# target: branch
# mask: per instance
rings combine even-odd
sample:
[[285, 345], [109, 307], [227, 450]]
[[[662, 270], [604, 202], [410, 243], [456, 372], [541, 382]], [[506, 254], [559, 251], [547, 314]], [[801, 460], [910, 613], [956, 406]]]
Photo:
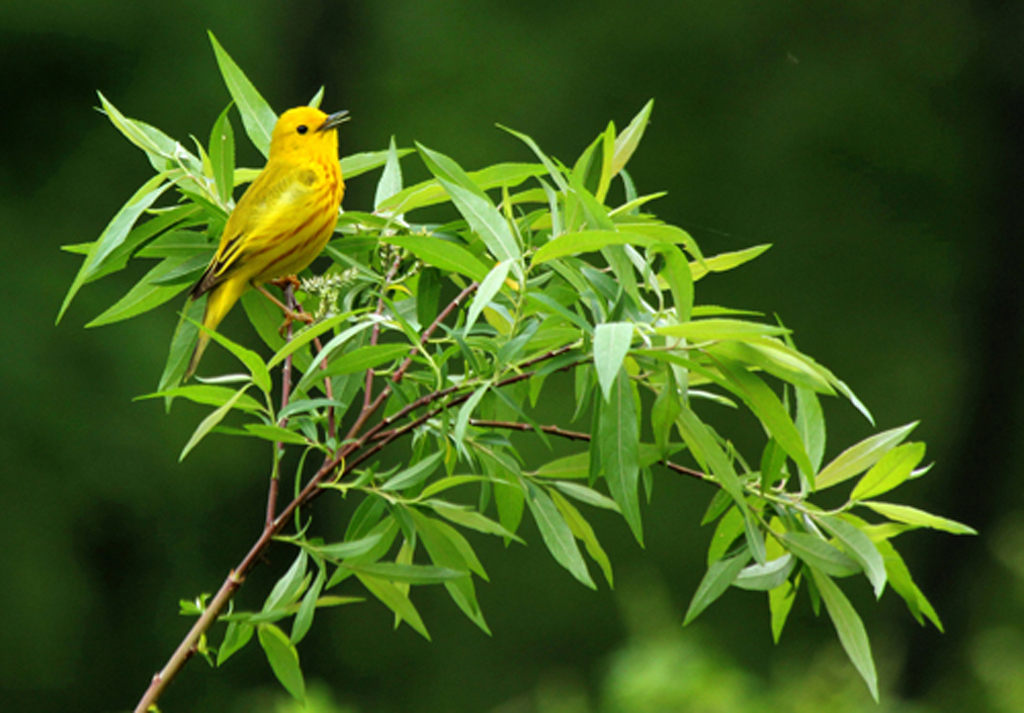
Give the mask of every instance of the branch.
[[[265, 524], [261, 535], [237, 567], [231, 571], [210, 603], [188, 632], [162, 670], [154, 676], [148, 688], [134, 709], [134, 713], [147, 713], [195, 652], [199, 640], [210, 629], [251, 570], [297, 509], [305, 505], [319, 493], [321, 483], [345, 463], [345, 458], [366, 444], [369, 433], [358, 440], [345, 445], [332, 457], [327, 458], [317, 473], [313, 475], [299, 494], [274, 518], [272, 513], [276, 506], [277, 478], [272, 478]], [[474, 283], [462, 291], [438, 316], [422, 335], [420, 344], [424, 346], [441, 323], [478, 286]], [[389, 384], [372, 403], [365, 405], [345, 440], [353, 438], [372, 415], [383, 403], [392, 390]], [[410, 354], [392, 378], [392, 383], [398, 383], [413, 360]], [[283, 394], [286, 399], [289, 387], [283, 386]], [[408, 414], [412, 409], [403, 409], [401, 413]], [[435, 398], [442, 398], [444, 394], [434, 394]], [[387, 423], [395, 421], [396, 414]], [[380, 429], [379, 425], [370, 431]]]
[[[557, 436], [571, 440], [579, 440], [588, 441], [592, 440], [590, 434], [565, 430], [557, 426], [549, 425], [534, 426], [525, 423], [477, 419], [470, 419], [469, 424], [483, 428], [497, 428], [527, 432], [538, 430], [548, 434]], [[667, 460], [659, 460], [658, 463], [675, 472], [709, 482], [716, 482], [713, 476], [704, 472], [683, 466]]]
[[[380, 407], [391, 393], [392, 385], [401, 381], [412, 362], [413, 355], [409, 354], [391, 378], [392, 384], [387, 385], [373, 401], [364, 405], [358, 418], [349, 431], [345, 444], [332, 456], [328, 457], [320, 468], [309, 480], [298, 495], [275, 517], [271, 518], [273, 499], [268, 504], [268, 516], [262, 533], [245, 557], [228, 576], [210, 603], [182, 641], [163, 669], [153, 677], [149, 687], [135, 708], [135, 713], [146, 713], [195, 652], [201, 637], [210, 629], [251, 570], [261, 559], [265, 551], [298, 509], [306, 505], [321, 492], [320, 485], [340, 468], [347, 472], [379, 451], [395, 439], [409, 432], [444, 410], [465, 402], [472, 395], [472, 391], [458, 396], [400, 427], [388, 428], [417, 410], [452, 395], [466, 385], [454, 386], [424, 395], [360, 434], [367, 421]], [[464, 299], [478, 288], [474, 282], [460, 292], [421, 335], [420, 346], [425, 345], [436, 330]], [[533, 357], [517, 366], [522, 369], [557, 357], [573, 349], [577, 345], [567, 345]], [[536, 372], [524, 371], [496, 382], [495, 389], [530, 378]], [[355, 460], [346, 464], [346, 459], [365, 448], [373, 440], [373, 445], [359, 453]], [[588, 434], [577, 434], [588, 440]], [[271, 496], [276, 500], [276, 488]]]

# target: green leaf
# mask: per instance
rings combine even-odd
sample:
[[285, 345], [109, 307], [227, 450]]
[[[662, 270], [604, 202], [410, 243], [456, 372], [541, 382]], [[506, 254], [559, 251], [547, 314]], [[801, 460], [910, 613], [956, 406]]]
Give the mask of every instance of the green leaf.
[[258, 628], [258, 638], [270, 665], [275, 675], [284, 688], [295, 698], [301, 701], [305, 700], [305, 684], [299, 661], [298, 651], [281, 629], [272, 624], [261, 624]]
[[874, 465], [888, 452], [900, 443], [916, 427], [917, 421], [909, 424], [880, 433], [863, 440], [847, 449], [822, 469], [815, 479], [816, 488], [820, 490], [833, 486], [857, 475]]
[[617, 175], [625, 166], [635, 151], [643, 135], [649, 120], [653, 107], [654, 100], [650, 99], [625, 129], [617, 136], [614, 142], [614, 152], [611, 164], [611, 175]]
[[374, 201], [375, 210], [379, 212], [382, 203], [402, 190], [402, 173], [394, 135], [390, 139], [385, 167], [377, 186]]
[[966, 525], [953, 520], [941, 517], [910, 506], [876, 501], [861, 501], [860, 504], [868, 507], [891, 520], [904, 523], [918, 527], [923, 527], [945, 531], [954, 534], [963, 534], [976, 535], [977, 531]]
[[351, 557], [358, 557], [372, 551], [384, 537], [383, 533], [378, 532], [346, 542], [338, 542], [329, 545], [307, 546], [319, 555], [328, 559], [347, 559]]
[[580, 552], [571, 529], [552, 499], [543, 489], [526, 480], [527, 492], [526, 500], [546, 546], [556, 561], [564, 567], [578, 580], [592, 589], [596, 588]]
[[516, 261], [522, 256], [508, 223], [483, 191], [479, 189], [459, 166], [448, 157], [418, 144], [416, 145], [427, 167], [437, 178], [473, 231], [479, 235], [490, 252], [499, 261]]
[[262, 439], [277, 443], [298, 445], [303, 446], [309, 446], [314, 445], [309, 439], [295, 431], [275, 425], [250, 423], [244, 426], [245, 431], [252, 435]]
[[708, 348], [709, 353], [720, 355], [760, 368], [773, 375], [798, 387], [806, 387], [817, 392], [831, 395], [835, 393], [831, 382], [835, 379], [831, 373], [807, 356], [771, 337], [749, 339], [742, 342], [731, 341], [714, 344]]
[[406, 593], [393, 583], [385, 579], [367, 574], [356, 572], [357, 577], [367, 590], [394, 612], [400, 621], [404, 621], [429, 641], [430, 636], [419, 614]]
[[744, 533], [744, 517], [742, 511], [736, 507], [730, 507], [724, 516], [718, 521], [708, 549], [707, 562], [709, 566], [720, 559], [722, 559], [731, 548], [736, 539]]
[[309, 589], [305, 592], [293, 622], [290, 639], [293, 644], [298, 645], [310, 629], [317, 604], [326, 579], [325, 569], [321, 568]]
[[940, 618], [928, 600], [915, 583], [904, 561], [890, 541], [884, 540], [876, 543], [879, 550], [884, 560], [888, 579], [894, 590], [903, 598], [912, 614], [919, 623], [923, 625], [924, 621], [923, 617], [927, 617], [940, 632], [944, 631]]
[[444, 455], [443, 451], [436, 451], [420, 461], [394, 475], [379, 488], [384, 492], [393, 492], [417, 485], [430, 477], [440, 463]]
[[386, 236], [382, 238], [385, 242], [407, 249], [420, 260], [441, 270], [455, 272], [465, 275], [478, 282], [482, 282], [488, 275], [489, 269], [468, 250], [453, 242], [439, 238], [417, 235], [405, 235], [403, 236]]
[[820, 469], [826, 445], [826, 427], [823, 412], [819, 401], [816, 395], [812, 390], [797, 386], [795, 390], [797, 405], [795, 422], [811, 462], [812, 472], [805, 474], [809, 483], [816, 472]]
[[774, 644], [778, 644], [786, 621], [796, 597], [797, 587], [794, 583], [787, 581], [769, 591], [769, 604], [771, 615], [771, 625]]
[[522, 543], [525, 543], [522, 539], [503, 526], [479, 512], [467, 506], [455, 504], [440, 500], [432, 499], [424, 502], [440, 515], [451, 522], [484, 533], [499, 536]]
[[[376, 320], [363, 320], [338, 334], [325, 344], [320, 352], [312, 361], [299, 383], [295, 388], [300, 391], [307, 391], [311, 384], [328, 375], [335, 375], [341, 373], [353, 373], [348, 365], [350, 357], [358, 358], [350, 354], [344, 354], [344, 358], [333, 358], [341, 355], [340, 350], [346, 346], [354, 337], [378, 324]], [[321, 369], [320, 365], [327, 359], [331, 359], [330, 364], [326, 370]], [[362, 349], [355, 351], [356, 355]]]
[[[192, 402], [215, 407], [223, 405], [236, 396], [236, 390], [222, 386], [206, 385], [189, 385], [136, 397], [136, 400], [146, 400], [156, 398], [184, 398]], [[235, 402], [235, 408], [247, 411], [261, 411], [265, 409], [254, 399], [245, 394]]]
[[611, 562], [598, 540], [591, 526], [577, 509], [559, 493], [553, 490], [549, 493], [554, 503], [566, 521], [575, 537], [583, 543], [588, 553], [601, 569], [610, 587], [614, 586], [613, 572]]
[[485, 307], [487, 307], [503, 287], [512, 262], [504, 261], [495, 264], [477, 290], [469, 307], [465, 330], [468, 333]]
[[695, 262], [690, 264], [694, 281], [698, 280], [710, 272], [724, 272], [735, 268], [756, 258], [770, 248], [771, 244], [762, 244], [738, 251], [724, 253]]
[[[343, 176], [347, 180], [368, 172], [386, 164], [389, 156], [389, 150], [381, 150], [383, 151], [362, 152], [345, 156], [339, 161]], [[397, 154], [399, 159], [414, 152], [414, 149], [398, 149]]]
[[107, 325], [134, 317], [156, 308], [172, 299], [186, 288], [186, 285], [163, 286], [156, 283], [163, 277], [175, 270], [185, 261], [180, 258], [169, 258], [160, 262], [142, 277], [122, 298], [86, 325], [89, 328]]
[[469, 572], [462, 570], [428, 565], [404, 564], [393, 562], [375, 562], [377, 563], [359, 564], [343, 563], [343, 566], [359, 574], [369, 575], [392, 582], [396, 582], [420, 585], [438, 584], [469, 577]]
[[876, 497], [897, 487], [909, 478], [912, 472], [925, 456], [925, 443], [906, 443], [894, 448], [884, 455], [860, 480], [854, 488], [850, 496], [850, 500], [860, 500]]
[[486, 573], [468, 542], [458, 531], [444, 523], [428, 517], [414, 507], [407, 510], [414, 523], [417, 531], [432, 561], [438, 566], [463, 572], [466, 576], [443, 583], [452, 599], [468, 618], [486, 633], [490, 632], [478, 603], [472, 578], [468, 576], [468, 572], [473, 571], [486, 579]]
[[175, 154], [177, 150], [182, 150], [178, 143], [156, 128], [145, 123], [124, 116], [102, 93], [98, 92], [104, 114], [109, 118], [111, 122], [128, 140], [147, 154], [154, 169], [160, 172], [170, 168], [170, 160]]
[[569, 191], [569, 186], [561, 169], [543, 152], [532, 138], [525, 134], [513, 130], [499, 124], [498, 127], [519, 139], [529, 147], [539, 159], [561, 192], [565, 193]]
[[[591, 488], [577, 483], [557, 480], [550, 483], [559, 490], [582, 503], [621, 514], [621, 509], [614, 500]], [[582, 454], [589, 462], [589, 453]], [[584, 471], [580, 477], [586, 477], [588, 472]]]
[[226, 85], [241, 115], [246, 132], [255, 147], [265, 156], [269, 156], [269, 151], [272, 133], [277, 120], [276, 114], [239, 67], [223, 48], [211, 31], [209, 35], [218, 64]]
[[581, 452], [550, 461], [539, 467], [534, 473], [538, 476], [550, 478], [563, 478], [580, 479], [587, 478], [589, 473], [589, 462], [590, 456], [588, 452]]
[[[371, 551], [383, 539], [383, 533], [378, 532], [366, 535], [357, 539], [338, 543], [317, 546], [313, 550], [326, 559], [339, 560], [358, 557]], [[365, 502], [373, 502], [372, 499]]]
[[[377, 208], [377, 212], [387, 214], [400, 214], [416, 209], [445, 202], [450, 198], [437, 179], [432, 179], [406, 188], [382, 202]], [[543, 175], [546, 170], [540, 165], [529, 163], [498, 163], [477, 171], [465, 173], [473, 185], [484, 191], [498, 187], [514, 187], [531, 177]], [[400, 157], [410, 150], [404, 150], [399, 152]]]
[[222, 203], [226, 206], [232, 200], [234, 185], [235, 151], [233, 130], [228, 116], [231, 106], [229, 105], [219, 116], [211, 132], [209, 147], [209, 156], [218, 195]]
[[749, 560], [751, 555], [748, 548], [744, 547], [740, 553], [733, 557], [716, 561], [710, 565], [691, 601], [683, 622], [684, 627], [695, 619], [698, 615], [725, 592], [734, 581]]
[[639, 434], [635, 402], [631, 382], [624, 368], [620, 367], [607, 400], [600, 405], [599, 448], [601, 463], [611, 496], [619, 506], [637, 541], [643, 546], [643, 534], [639, 502]]
[[254, 384], [264, 392], [270, 391], [272, 384], [271, 379], [267, 365], [257, 353], [238, 344], [217, 331], [211, 330], [198, 323], [199, 328], [208, 333], [212, 340], [225, 348], [247, 368], [252, 377]]
[[770, 591], [781, 587], [786, 581], [796, 562], [795, 558], [787, 553], [762, 565], [755, 563], [744, 568], [736, 577], [732, 585], [746, 590], [761, 591]]
[[752, 554], [759, 565], [767, 562], [764, 539], [751, 513], [745, 497], [742, 485], [732, 463], [707, 427], [690, 408], [684, 407], [676, 422], [681, 434], [698, 462], [711, 472], [721, 486], [734, 500], [744, 516], [745, 535]]
[[65, 297], [57, 317], [58, 323], [79, 290], [102, 270], [106, 262], [123, 243], [138, 219], [172, 184], [166, 181], [166, 176], [159, 174], [143, 184], [121, 208], [90, 248]]
[[538, 265], [544, 262], [563, 257], [598, 251], [609, 246], [631, 245], [654, 246], [664, 244], [656, 238], [634, 232], [629, 232], [613, 229], [592, 229], [561, 234], [541, 246], [533, 255], [533, 264]]
[[811, 573], [831, 618], [841, 643], [848, 656], [867, 685], [874, 700], [879, 701], [877, 675], [866, 630], [859, 616], [839, 587], [824, 573], [812, 568]]
[[848, 552], [860, 565], [873, 587], [876, 599], [881, 597], [887, 581], [885, 564], [883, 558], [875, 544], [869, 537], [856, 526], [845, 520], [835, 516], [823, 516], [816, 519], [821, 526], [840, 541]]
[[804, 472], [811, 473], [813, 470], [802, 440], [798, 431], [782, 403], [773, 391], [759, 378], [735, 362], [718, 357], [714, 359], [725, 380], [725, 384], [747, 404], [775, 440]]
[[615, 322], [597, 325], [594, 332], [593, 357], [598, 380], [606, 401], [610, 399], [610, 392], [629, 349], [633, 334], [633, 324], [626, 322]]
[[219, 424], [234, 407], [237, 401], [241, 399], [248, 386], [248, 384], [236, 392], [234, 396], [204, 418], [196, 428], [189, 440], [184, 447], [179, 457], [179, 462], [183, 460], [191, 451], [215, 426]]
[[662, 245], [654, 246], [653, 251], [661, 254], [665, 262], [661, 275], [668, 284], [672, 294], [677, 319], [681, 322], [690, 321], [694, 298], [694, 291], [693, 280], [689, 264], [680, 249], [674, 245]]
[[593, 333], [593, 326], [577, 313], [570, 310], [550, 296], [536, 291], [527, 292], [527, 298], [528, 302], [532, 308], [537, 309], [537, 304], [540, 304], [544, 309], [539, 309], [540, 313], [557, 315], [565, 319], [577, 327], [585, 333]]
[[299, 549], [296, 559], [287, 571], [277, 582], [265, 601], [262, 611], [267, 612], [284, 608], [290, 605], [298, 595], [302, 588], [306, 575], [308, 560], [308, 553], [303, 549]]
[[267, 363], [267, 368], [272, 369], [288, 357], [326, 332], [332, 330], [350, 319], [357, 312], [350, 311], [337, 315], [306, 327], [293, 336], [286, 344], [279, 349]]
[[235, 653], [242, 648], [250, 641], [254, 631], [254, 627], [250, 624], [243, 622], [229, 621], [222, 643], [218, 648], [216, 662], [218, 667], [222, 665]]
[[677, 325], [667, 325], [655, 328], [655, 333], [669, 337], [684, 338], [694, 341], [739, 340], [751, 339], [788, 333], [787, 329], [774, 325], [770, 325], [742, 320], [718, 318], [695, 320]]
[[860, 564], [842, 551], [825, 541], [813, 535], [796, 532], [787, 532], [780, 535], [782, 543], [787, 550], [815, 569], [820, 570], [829, 575], [842, 577], [856, 574], [862, 571]]
[[478, 475], [454, 475], [448, 477], [442, 478], [431, 483], [420, 493], [420, 499], [426, 499], [432, 497], [449, 489], [470, 483], [479, 483], [488, 479]]
[[[326, 370], [320, 373], [319, 376], [335, 376], [347, 374], [364, 372], [369, 369], [378, 367], [410, 353], [412, 347], [406, 344], [394, 343], [363, 346], [348, 353], [342, 358], [334, 358]], [[311, 379], [310, 384], [318, 376], [317, 372], [310, 370]]]

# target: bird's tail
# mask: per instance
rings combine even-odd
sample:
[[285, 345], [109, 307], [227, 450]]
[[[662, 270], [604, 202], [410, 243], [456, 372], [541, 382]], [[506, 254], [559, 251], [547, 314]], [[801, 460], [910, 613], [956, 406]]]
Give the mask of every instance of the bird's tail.
[[[247, 286], [243, 281], [228, 279], [209, 290], [202, 323], [207, 329], [215, 330], [241, 296]], [[187, 381], [194, 373], [210, 339], [209, 333], [201, 330], [199, 334], [197, 343], [182, 381]]]

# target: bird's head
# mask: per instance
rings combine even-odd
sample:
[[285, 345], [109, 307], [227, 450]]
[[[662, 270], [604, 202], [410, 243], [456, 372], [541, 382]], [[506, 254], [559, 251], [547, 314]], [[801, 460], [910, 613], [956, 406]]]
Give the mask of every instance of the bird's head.
[[272, 158], [276, 155], [299, 154], [317, 155], [322, 153], [337, 157], [338, 142], [335, 129], [349, 118], [347, 111], [342, 111], [329, 115], [313, 107], [303, 106], [288, 110], [279, 117], [272, 134], [270, 153]]

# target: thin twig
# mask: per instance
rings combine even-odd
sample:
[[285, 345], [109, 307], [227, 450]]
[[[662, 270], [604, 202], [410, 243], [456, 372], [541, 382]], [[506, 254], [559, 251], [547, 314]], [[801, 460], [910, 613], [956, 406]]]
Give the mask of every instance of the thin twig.
[[[268, 497], [265, 520], [265, 526], [270, 526], [275, 516], [280, 480], [279, 464], [281, 455], [284, 450], [284, 442], [275, 442], [274, 465], [268, 490]], [[284, 409], [289, 402], [291, 390], [292, 364], [292, 354], [288, 355], [282, 367], [282, 379], [280, 408]], [[294, 285], [288, 282], [284, 288], [285, 304], [289, 310], [301, 309], [294, 296]], [[292, 319], [287, 319], [286, 324], [286, 342], [291, 340], [294, 333]], [[287, 426], [287, 418], [281, 418], [278, 424], [282, 429]]]
[[[383, 314], [385, 300], [384, 296], [401, 263], [401, 253], [396, 253], [390, 267], [381, 284], [381, 293], [378, 299], [375, 315], [379, 317]], [[373, 369], [367, 369], [365, 378], [364, 401], [364, 410], [369, 408], [373, 400], [372, 391], [374, 375]], [[378, 320], [371, 329], [370, 346], [377, 346], [381, 328], [381, 324]]]
[[[472, 392], [458, 396], [399, 428], [387, 429], [416, 410], [445, 398], [464, 387], [455, 386], [425, 395], [392, 415], [383, 419], [360, 435], [361, 430], [390, 394], [393, 385], [389, 384], [368, 405], [364, 405], [344, 444], [332, 457], [328, 457], [295, 498], [274, 517], [268, 517], [260, 536], [240, 563], [231, 572], [161, 671], [155, 675], [135, 709], [135, 713], [146, 713], [195, 652], [202, 637], [213, 625], [254, 566], [258, 563], [273, 540], [284, 528], [298, 509], [305, 506], [321, 492], [321, 484], [341, 467], [348, 471], [374, 454], [396, 438], [412, 430], [444, 410], [465, 402]], [[478, 286], [474, 283], [460, 293], [422, 334], [420, 344], [424, 345], [447, 316]], [[537, 356], [519, 365], [523, 368], [554, 358], [570, 350], [573, 346], [567, 346]], [[530, 378], [535, 372], [522, 372], [497, 382], [493, 387], [498, 388]], [[400, 382], [412, 361], [410, 354], [391, 378], [393, 384]], [[358, 456], [349, 464], [345, 460], [358, 452]], [[274, 510], [268, 502], [268, 514]], [[373, 445], [366, 448], [372, 439]]]

